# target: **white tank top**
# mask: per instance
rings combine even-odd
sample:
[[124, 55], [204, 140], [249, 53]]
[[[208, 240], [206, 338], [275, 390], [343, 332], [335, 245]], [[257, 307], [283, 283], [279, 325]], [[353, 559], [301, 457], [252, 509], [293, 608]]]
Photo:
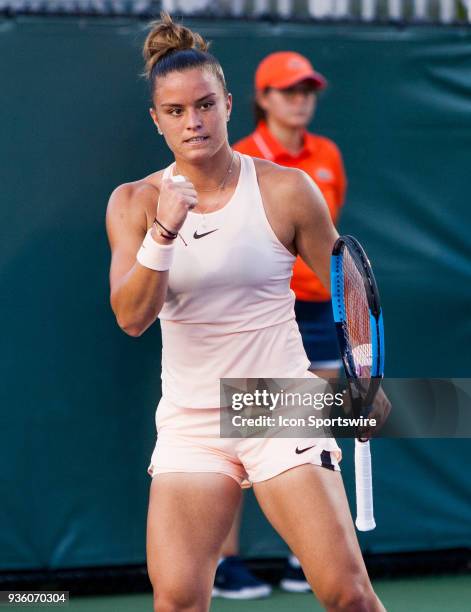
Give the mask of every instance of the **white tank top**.
[[[180, 232], [187, 245], [179, 238], [175, 242], [175, 250], [165, 303], [159, 315], [162, 333], [162, 395], [178, 406], [188, 408], [213, 408], [219, 406], [219, 378], [285, 377], [304, 377], [309, 364], [294, 316], [294, 294], [289, 287], [295, 258], [278, 240], [266, 216], [259, 188], [253, 158], [238, 153], [241, 162], [240, 176], [232, 198], [223, 208], [204, 215], [190, 211]], [[164, 170], [164, 179], [172, 175], [172, 165]]]

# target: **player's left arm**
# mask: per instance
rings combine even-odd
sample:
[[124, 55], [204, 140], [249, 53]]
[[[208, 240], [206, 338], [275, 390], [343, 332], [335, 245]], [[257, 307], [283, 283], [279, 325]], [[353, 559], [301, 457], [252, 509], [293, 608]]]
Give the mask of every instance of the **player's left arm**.
[[[293, 203], [291, 209], [292, 216], [291, 220], [294, 225], [294, 246], [301, 257], [318, 276], [325, 287], [330, 291], [330, 266], [332, 250], [338, 235], [331, 219], [328, 207], [319, 189], [306, 173], [299, 171], [290, 177], [292, 193], [290, 199]], [[365, 437], [368, 438], [381, 427], [386, 420], [391, 408], [391, 404], [381, 387], [377, 393], [368, 418], [376, 418], [377, 426], [364, 432]]]
[[330, 265], [332, 249], [338, 235], [331, 219], [328, 207], [321, 192], [317, 186], [307, 174], [298, 170], [290, 176], [292, 195], [289, 201], [293, 203], [290, 207], [291, 221], [294, 226], [294, 248], [304, 261], [317, 275], [326, 289], [330, 290]]

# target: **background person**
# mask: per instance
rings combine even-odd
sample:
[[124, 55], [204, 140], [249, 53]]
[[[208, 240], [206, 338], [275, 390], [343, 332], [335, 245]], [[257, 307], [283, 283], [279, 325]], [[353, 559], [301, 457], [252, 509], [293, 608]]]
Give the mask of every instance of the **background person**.
[[[315, 70], [307, 58], [293, 51], [283, 51], [269, 54], [258, 66], [255, 76], [255, 100], [254, 104], [256, 128], [254, 132], [234, 145], [235, 150], [255, 157], [267, 159], [283, 166], [300, 168], [309, 174], [319, 187], [328, 205], [332, 220], [336, 222], [345, 198], [346, 178], [341, 154], [337, 146], [328, 138], [307, 132], [307, 128], [315, 112], [318, 93], [328, 85], [325, 77]], [[341, 366], [329, 292], [309, 266], [298, 256], [294, 265], [291, 286], [296, 295], [295, 312], [305, 348], [311, 363], [311, 369], [322, 378], [335, 378]], [[223, 556], [218, 567], [215, 593], [221, 596], [256, 597], [265, 596], [269, 591], [269, 585], [262, 583], [248, 571], [238, 555], [240, 511], [223, 549]], [[283, 589], [294, 592], [303, 592], [310, 589], [298, 560], [291, 554], [288, 560], [280, 585]]]
[[[254, 132], [234, 145], [235, 150], [256, 157], [263, 158], [284, 166], [300, 168], [310, 175], [321, 191], [328, 206], [332, 221], [336, 223], [345, 199], [346, 179], [341, 153], [333, 141], [325, 137], [308, 132], [307, 128], [313, 117], [316, 107], [319, 92], [327, 86], [326, 78], [315, 70], [307, 58], [293, 51], [282, 51], [268, 55], [258, 66], [255, 76], [255, 100], [254, 104], [256, 127]], [[341, 363], [339, 356], [329, 291], [299, 255], [293, 269], [292, 288], [296, 295], [296, 316], [306, 350], [311, 362], [311, 369], [318, 375], [325, 378], [336, 377]]]

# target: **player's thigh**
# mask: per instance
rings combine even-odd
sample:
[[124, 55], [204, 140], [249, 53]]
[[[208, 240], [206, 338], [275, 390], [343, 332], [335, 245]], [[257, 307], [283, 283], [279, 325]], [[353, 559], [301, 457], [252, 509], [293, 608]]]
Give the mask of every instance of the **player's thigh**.
[[179, 591], [183, 588], [189, 593], [193, 588], [202, 589], [210, 593], [215, 570], [221, 546], [230, 528], [240, 500], [241, 493], [239, 484], [231, 477], [216, 473], [164, 473], [154, 477], [151, 486], [149, 504], [147, 530], [147, 556], [149, 576], [155, 589], [167, 592]]
[[340, 473], [318, 466], [306, 464], [291, 469], [271, 479], [254, 485], [254, 492], [264, 513], [300, 561], [308, 579], [316, 594], [324, 601], [335, 595], [341, 583], [358, 585], [367, 590], [371, 588], [355, 532], [343, 484]]

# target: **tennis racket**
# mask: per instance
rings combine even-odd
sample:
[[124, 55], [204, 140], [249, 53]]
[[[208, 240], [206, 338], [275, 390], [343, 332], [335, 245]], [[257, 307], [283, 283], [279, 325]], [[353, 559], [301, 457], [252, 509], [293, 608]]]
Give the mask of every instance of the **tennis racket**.
[[[360, 243], [353, 236], [340, 236], [334, 245], [331, 264], [331, 286], [333, 313], [336, 326], [338, 342], [350, 392], [354, 416], [359, 416], [370, 407], [380, 386], [384, 371], [384, 343], [383, 320], [378, 289], [370, 263]], [[370, 443], [359, 436], [355, 441], [355, 471], [357, 511], [356, 526], [361, 531], [368, 531], [375, 528], [373, 501]]]

